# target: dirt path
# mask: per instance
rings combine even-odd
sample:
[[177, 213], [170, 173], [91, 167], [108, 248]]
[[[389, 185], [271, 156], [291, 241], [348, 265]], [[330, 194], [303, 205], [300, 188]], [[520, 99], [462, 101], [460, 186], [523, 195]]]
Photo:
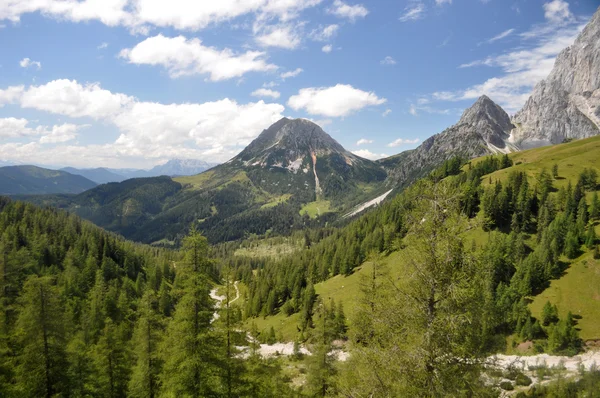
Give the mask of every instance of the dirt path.
[[[220, 315], [218, 313], [218, 309], [220, 309], [222, 304], [226, 299], [226, 296], [221, 296], [217, 294], [218, 288], [217, 289], [216, 287], [211, 290], [209, 294], [210, 298], [216, 301], [215, 308], [216, 310], [213, 315], [213, 319], [212, 319], [211, 323], [218, 319]], [[234, 281], [234, 287], [236, 291], [236, 297], [232, 300], [231, 300], [229, 304], [231, 304], [240, 298], [240, 294], [238, 286], [238, 281]]]

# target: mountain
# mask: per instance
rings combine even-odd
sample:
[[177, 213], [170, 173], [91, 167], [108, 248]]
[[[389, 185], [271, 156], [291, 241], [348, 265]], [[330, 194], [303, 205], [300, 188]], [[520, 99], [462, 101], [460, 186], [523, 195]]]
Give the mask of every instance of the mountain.
[[[250, 234], [289, 234], [292, 230], [321, 225], [336, 218], [354, 206], [383, 193], [386, 170], [377, 163], [359, 157], [347, 151], [316, 124], [304, 119], [283, 119], [265, 130], [241, 153], [229, 161], [197, 175], [172, 178], [166, 176], [130, 179], [119, 183], [105, 184], [78, 195], [54, 195], [22, 198], [40, 205], [64, 208], [105, 228], [134, 240], [148, 243], [167, 244], [178, 243], [193, 221], [212, 243], [240, 239]], [[172, 171], [206, 166], [198, 162], [177, 161], [169, 166]]]
[[374, 162], [359, 157], [346, 150], [317, 124], [305, 119], [293, 119], [283, 118], [264, 131], [239, 154], [224, 165], [215, 168], [238, 169], [246, 172], [251, 181], [268, 192], [280, 194], [295, 194], [307, 197], [315, 196], [313, 200], [324, 199], [342, 201], [344, 195], [351, 195], [361, 190], [360, 184], [368, 184], [382, 182], [386, 177], [386, 173], [381, 166]]
[[489, 154], [500, 153], [507, 153], [518, 149], [509, 142], [510, 132], [514, 127], [508, 114], [498, 105], [485, 95], [479, 98], [473, 105], [464, 112], [458, 123], [442, 132], [427, 139], [416, 149], [385, 159], [380, 160], [381, 164], [388, 168], [389, 182], [403, 186], [425, 175], [446, 160], [457, 156], [469, 159]]
[[156, 166], [147, 172], [149, 177], [165, 175], [173, 177], [180, 176], [186, 176], [198, 174], [215, 166], [216, 164], [194, 159], [173, 159], [164, 164]]
[[68, 173], [64, 171], [59, 171], [46, 169], [33, 166], [9, 166], [0, 168], [0, 194], [9, 195], [33, 195], [62, 193], [73, 194], [80, 193], [96, 186], [97, 184], [90, 180], [81, 176]]
[[111, 182], [120, 182], [126, 179], [124, 176], [110, 171], [104, 168], [84, 169], [79, 169], [71, 167], [67, 167], [60, 170], [76, 175], [80, 175], [98, 184], [103, 184]]
[[598, 10], [573, 44], [561, 52], [556, 59], [553, 69], [548, 77], [537, 85], [522, 110], [513, 117], [515, 128], [512, 132], [511, 141], [522, 148], [527, 148], [560, 143], [569, 138], [579, 139], [600, 134], [600, 8]]

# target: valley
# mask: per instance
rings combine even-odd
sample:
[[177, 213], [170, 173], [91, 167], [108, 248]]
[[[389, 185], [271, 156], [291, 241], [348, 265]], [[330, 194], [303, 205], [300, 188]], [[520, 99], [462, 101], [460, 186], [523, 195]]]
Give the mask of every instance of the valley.
[[[405, 5], [332, 1], [266, 1], [186, 5], [126, 0], [100, 7], [93, 2], [14, 2], [0, 5], [0, 34], [15, 34], [3, 56], [21, 57], [22, 47], [32, 54], [18, 62], [2, 62], [3, 78], [12, 85], [0, 89], [0, 117], [0, 357], [0, 398], [109, 397], [249, 397], [477, 397], [490, 398], [597, 397], [600, 390], [600, 133], [600, 7], [581, 1], [552, 0], [511, 5], [498, 2], [407, 1]], [[74, 44], [80, 26], [105, 41], [84, 47]], [[76, 46], [58, 62], [50, 57], [58, 42]], [[80, 81], [64, 78], [38, 83], [59, 70], [70, 70]], [[367, 29], [359, 29], [366, 19], [377, 21]], [[81, 52], [90, 62], [73, 62]]]

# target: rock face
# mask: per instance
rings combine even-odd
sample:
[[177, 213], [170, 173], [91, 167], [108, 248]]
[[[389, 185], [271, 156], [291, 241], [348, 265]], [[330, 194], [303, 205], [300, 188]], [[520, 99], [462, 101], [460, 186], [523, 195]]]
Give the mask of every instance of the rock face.
[[189, 159], [173, 159], [162, 165], [156, 166], [149, 171], [147, 176], [151, 177], [165, 175], [173, 177], [178, 176], [186, 176], [198, 174], [216, 165], [201, 160]]
[[540, 146], [560, 143], [567, 138], [580, 139], [600, 134], [600, 8], [578, 37], [573, 45], [562, 51], [557, 57], [553, 70], [547, 78], [538, 84], [522, 110], [513, 117], [515, 128], [512, 132], [511, 142], [523, 149]]
[[[514, 127], [505, 111], [486, 96], [482, 96], [469, 109], [465, 110], [458, 123], [438, 134], [431, 137], [425, 141], [419, 147], [403, 156], [397, 156], [398, 162], [392, 162], [393, 167], [389, 172], [391, 182], [401, 186], [405, 185], [426, 174], [445, 161], [454, 157], [459, 156], [469, 159], [489, 154], [500, 153], [507, 153], [517, 149], [514, 145], [508, 142], [510, 132]], [[390, 163], [383, 159], [381, 163], [389, 167]]]
[[359, 184], [364, 183], [380, 183], [388, 176], [382, 166], [372, 161], [358, 157], [345, 149], [318, 125], [306, 119], [293, 119], [283, 118], [265, 130], [237, 156], [225, 164], [216, 168], [238, 168], [244, 170], [253, 183], [268, 192], [299, 194], [306, 198], [309, 193], [317, 199], [328, 199], [337, 198], [360, 191]]

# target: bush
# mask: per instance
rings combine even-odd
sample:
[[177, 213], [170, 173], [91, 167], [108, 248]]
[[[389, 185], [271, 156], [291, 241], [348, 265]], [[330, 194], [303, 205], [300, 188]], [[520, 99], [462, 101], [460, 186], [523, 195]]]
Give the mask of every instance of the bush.
[[516, 378], [515, 383], [518, 386], [528, 386], [532, 384], [532, 379], [529, 377], [521, 373], [519, 374], [518, 374]]
[[507, 381], [502, 381], [504, 382], [501, 382], [499, 386], [500, 386], [501, 389], [506, 391], [510, 391], [514, 390], [514, 387], [512, 383]]

